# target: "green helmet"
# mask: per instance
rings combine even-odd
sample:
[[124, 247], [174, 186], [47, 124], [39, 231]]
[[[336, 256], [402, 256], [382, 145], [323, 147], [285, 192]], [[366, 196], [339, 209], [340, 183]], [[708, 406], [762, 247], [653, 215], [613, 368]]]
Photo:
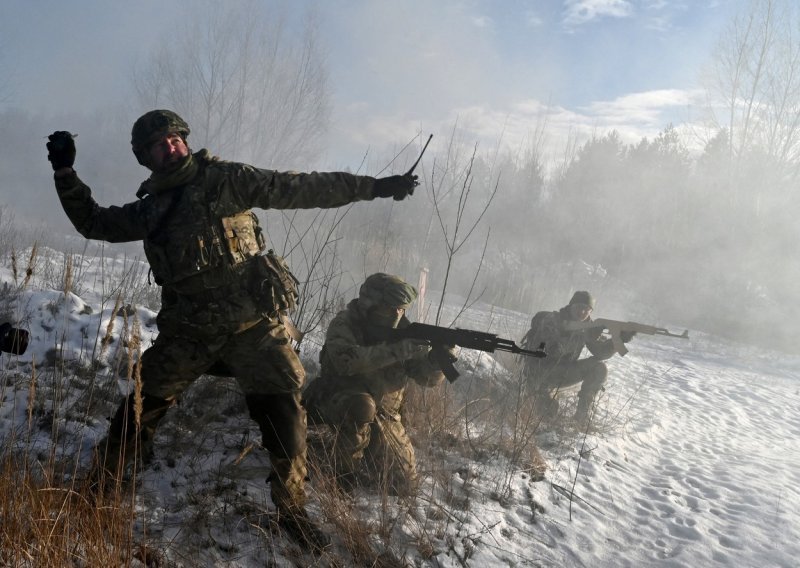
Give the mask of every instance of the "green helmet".
[[366, 310], [377, 305], [384, 305], [406, 309], [416, 300], [418, 293], [415, 288], [398, 277], [383, 273], [376, 273], [368, 277], [359, 289], [359, 306]]
[[146, 165], [147, 156], [146, 152], [150, 144], [162, 136], [169, 133], [178, 133], [185, 141], [191, 131], [188, 125], [176, 112], [168, 110], [153, 110], [139, 117], [133, 125], [131, 137], [131, 143], [133, 151], [140, 164]]
[[593, 309], [595, 306], [595, 299], [590, 292], [586, 291], [576, 291], [573, 295], [569, 302], [569, 305], [578, 304], [586, 305]]

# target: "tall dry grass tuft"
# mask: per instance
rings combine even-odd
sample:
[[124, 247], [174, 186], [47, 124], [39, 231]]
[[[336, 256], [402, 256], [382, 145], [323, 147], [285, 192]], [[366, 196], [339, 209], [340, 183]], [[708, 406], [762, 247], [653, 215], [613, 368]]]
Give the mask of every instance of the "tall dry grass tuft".
[[74, 278], [73, 269], [73, 259], [72, 255], [67, 254], [69, 255], [65, 255], [65, 262], [63, 280], [63, 291], [65, 298], [71, 292], [73, 291]]
[[[99, 495], [80, 483], [77, 453], [64, 451], [72, 441], [60, 440], [58, 433], [62, 423], [75, 419], [81, 411], [70, 407], [75, 397], [63, 391], [63, 385], [75, 382], [75, 367], [62, 361], [60, 351], [56, 350], [55, 359], [39, 370], [34, 357], [29, 365], [18, 364], [0, 369], [2, 386], [15, 385], [11, 404], [24, 405], [24, 413], [16, 414], [25, 422], [15, 424], [0, 442], [0, 566], [59, 568], [66, 566], [141, 566], [134, 558], [139, 553], [132, 531], [134, 514], [130, 491], [116, 491]], [[39, 246], [34, 243], [23, 275], [21, 275], [16, 250], [10, 250], [15, 297], [26, 288], [36, 284]], [[71, 258], [66, 260], [60, 279], [66, 296], [74, 286], [74, 269]], [[10, 311], [16, 298], [5, 298]], [[42, 440], [49, 440], [49, 448], [43, 445]]]
[[[387, 568], [404, 568], [408, 565], [400, 561], [390, 551], [392, 540], [391, 527], [385, 521], [371, 522], [366, 521], [357, 507], [353, 495], [343, 491], [337, 482], [329, 466], [333, 463], [332, 449], [330, 445], [317, 439], [310, 451], [309, 472], [313, 481], [314, 494], [319, 503], [324, 518], [332, 525], [348, 557], [344, 560], [333, 550], [325, 552], [322, 559], [326, 565], [337, 566], [365, 566]], [[384, 507], [387, 501], [385, 492], [381, 497]]]
[[132, 545], [128, 536], [128, 528], [131, 524], [132, 512], [125, 503], [112, 503], [98, 507], [94, 501], [77, 492], [70, 486], [59, 483], [49, 470], [41, 468], [41, 464], [32, 463], [25, 457], [16, 456], [6, 447], [0, 457], [0, 516], [2, 523], [0, 534], [0, 566], [62, 568], [66, 566], [130, 566]]
[[[116, 497], [96, 496], [65, 476], [63, 466], [52, 451], [41, 457], [34, 444], [35, 434], [41, 427], [36, 412], [36, 401], [40, 378], [33, 363], [28, 381], [25, 429], [28, 435], [22, 440], [13, 435], [8, 436], [0, 448], [0, 566], [59, 568], [66, 566], [130, 566], [133, 561], [132, 552], [134, 544], [131, 532], [133, 513], [129, 500]], [[60, 409], [54, 408], [54, 413], [60, 414]]]
[[38, 243], [34, 242], [33, 246], [32, 246], [25, 272], [25, 277], [21, 285], [21, 289], [27, 288], [35, 271], [35, 267], [38, 256]]
[[407, 391], [405, 417], [417, 448], [419, 461], [430, 476], [431, 491], [447, 504], [460, 508], [470, 500], [468, 494], [453, 475], [453, 456], [457, 455], [466, 463], [472, 463], [481, 471], [481, 465], [499, 461], [504, 464], [491, 479], [482, 480], [495, 486], [493, 492], [499, 500], [505, 499], [511, 494], [513, 481], [522, 473], [535, 482], [543, 479], [548, 465], [539, 449], [537, 436], [548, 428], [530, 396], [525, 392], [523, 375], [512, 365], [493, 364], [489, 375], [478, 377], [466, 372], [453, 384], [441, 389], [425, 389], [410, 387]]
[[16, 252], [15, 248], [12, 245], [11, 254], [12, 276], [15, 284], [18, 285], [19, 283], [19, 279], [18, 264]]
[[35, 357], [32, 361], [31, 373], [28, 392], [28, 399], [26, 412], [28, 423], [29, 431], [30, 433], [30, 427], [33, 423], [33, 413], [35, 404], [36, 396], [37, 375], [36, 374]]
[[12, 245], [11, 252], [11, 260], [12, 276], [15, 284], [20, 289], [27, 288], [34, 274], [36, 263], [38, 259], [38, 243], [34, 241], [28, 260], [23, 281], [20, 284], [19, 262], [17, 253], [15, 248]]
[[116, 317], [113, 316], [120, 312], [119, 311], [122, 301], [122, 294], [118, 292], [115, 302], [111, 317], [106, 327], [105, 333], [100, 343], [100, 350], [96, 357], [101, 360], [107, 351], [109, 346], [113, 339], [113, 333], [115, 325]]
[[132, 368], [131, 378], [134, 386], [134, 407], [135, 425], [138, 433], [141, 428], [141, 417], [143, 410], [143, 402], [142, 393], [143, 383], [141, 375], [142, 360], [141, 355], [141, 331], [139, 323], [138, 315], [134, 313], [133, 326], [133, 330], [129, 344], [129, 348], [128, 355], [130, 359], [135, 357], [135, 362]]

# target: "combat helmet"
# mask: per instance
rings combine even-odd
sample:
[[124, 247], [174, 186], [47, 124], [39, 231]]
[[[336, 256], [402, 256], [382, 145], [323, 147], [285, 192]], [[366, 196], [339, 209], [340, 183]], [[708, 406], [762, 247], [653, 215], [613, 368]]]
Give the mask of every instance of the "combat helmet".
[[174, 111], [160, 109], [150, 111], [138, 118], [133, 126], [131, 136], [131, 143], [133, 151], [139, 163], [146, 166], [148, 158], [147, 151], [149, 145], [162, 136], [169, 133], [179, 133], [185, 142], [190, 132], [188, 124]]
[[593, 309], [595, 306], [596, 300], [590, 292], [586, 291], [576, 291], [570, 300], [568, 305], [579, 304], [588, 306]]
[[418, 296], [418, 292], [415, 288], [398, 277], [383, 273], [376, 273], [369, 276], [360, 287], [358, 303], [360, 307], [365, 311], [376, 305], [385, 305], [399, 308], [408, 309]]

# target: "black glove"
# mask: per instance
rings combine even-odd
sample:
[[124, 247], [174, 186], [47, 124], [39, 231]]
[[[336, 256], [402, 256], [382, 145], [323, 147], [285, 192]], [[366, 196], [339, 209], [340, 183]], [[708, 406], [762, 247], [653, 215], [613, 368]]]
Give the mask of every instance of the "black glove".
[[373, 196], [383, 198], [391, 197], [398, 202], [408, 196], [413, 194], [414, 188], [418, 185], [417, 176], [412, 174], [408, 175], [396, 175], [378, 179], [375, 182], [373, 190]]
[[635, 331], [621, 331], [620, 334], [620, 339], [623, 343], [627, 343], [629, 342], [635, 337], [636, 333]]
[[66, 131], [56, 131], [48, 137], [49, 142], [46, 145], [48, 152], [47, 157], [51, 164], [54, 171], [67, 167], [72, 167], [74, 163], [76, 154], [76, 149], [74, 141], [74, 135]]

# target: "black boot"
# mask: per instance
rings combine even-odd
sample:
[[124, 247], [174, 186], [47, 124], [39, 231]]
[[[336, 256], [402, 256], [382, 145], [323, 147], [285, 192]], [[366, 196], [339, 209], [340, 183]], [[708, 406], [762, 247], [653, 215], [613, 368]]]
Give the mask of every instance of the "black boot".
[[126, 468], [136, 459], [138, 450], [140, 459], [139, 467], [145, 467], [152, 460], [153, 450], [153, 441], [156, 427], [173, 402], [153, 396], [144, 395], [140, 419], [141, 429], [136, 429], [135, 400], [134, 395], [130, 394], [119, 406], [112, 418], [107, 436], [100, 441], [96, 447], [92, 468], [87, 477], [87, 481], [90, 490], [99, 492], [106, 491], [121, 484], [124, 478]]
[[278, 509], [277, 522], [279, 526], [284, 530], [297, 542], [301, 545], [315, 552], [320, 552], [331, 544], [330, 538], [310, 518], [304, 509]]

